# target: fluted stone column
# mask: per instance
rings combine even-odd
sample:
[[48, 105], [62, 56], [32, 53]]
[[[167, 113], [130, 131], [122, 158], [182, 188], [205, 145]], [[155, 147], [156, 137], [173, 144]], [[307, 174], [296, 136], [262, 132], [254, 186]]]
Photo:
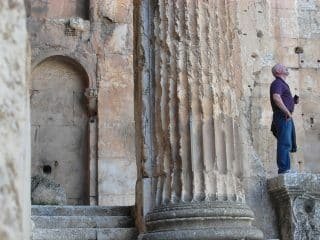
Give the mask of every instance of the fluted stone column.
[[253, 213], [245, 203], [244, 193], [241, 182], [244, 169], [240, 156], [237, 102], [236, 82], [241, 80], [236, 78], [234, 45], [234, 18], [233, 13], [234, 1], [172, 0], [160, 0], [147, 3], [143, 1], [140, 12], [142, 32], [137, 45], [141, 48], [137, 56], [144, 60], [140, 64], [140, 74], [136, 72], [136, 77], [141, 80], [141, 99], [142, 119], [148, 119], [141, 128], [144, 145], [142, 156], [144, 158], [143, 169], [144, 178], [152, 178], [150, 190], [151, 211], [145, 216], [146, 232], [139, 237], [144, 240], [171, 239], [262, 239], [262, 233], [251, 225]]

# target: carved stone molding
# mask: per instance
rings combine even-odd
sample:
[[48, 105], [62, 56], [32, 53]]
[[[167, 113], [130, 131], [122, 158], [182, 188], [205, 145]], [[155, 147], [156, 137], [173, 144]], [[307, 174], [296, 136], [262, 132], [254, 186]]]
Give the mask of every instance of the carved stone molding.
[[275, 207], [277, 212], [280, 229], [281, 239], [302, 240], [320, 239], [320, 193], [320, 174], [299, 174], [287, 174], [279, 176], [268, 181], [268, 189], [274, 202]]

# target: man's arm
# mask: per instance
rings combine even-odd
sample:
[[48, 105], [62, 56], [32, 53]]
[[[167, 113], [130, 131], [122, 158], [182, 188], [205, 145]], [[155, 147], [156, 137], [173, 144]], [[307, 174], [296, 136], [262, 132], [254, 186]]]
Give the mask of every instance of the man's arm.
[[281, 98], [280, 94], [273, 94], [272, 97], [275, 103], [285, 115], [289, 118], [293, 117], [292, 116], [292, 115], [285, 105], [284, 104]]

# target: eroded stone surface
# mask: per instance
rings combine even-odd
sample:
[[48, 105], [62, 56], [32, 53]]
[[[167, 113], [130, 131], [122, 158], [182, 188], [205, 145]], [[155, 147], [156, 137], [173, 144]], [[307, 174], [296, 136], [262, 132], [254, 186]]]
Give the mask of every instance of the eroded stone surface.
[[24, 5], [22, 0], [13, 0], [11, 1], [1, 1], [0, 6], [0, 53], [1, 51], [0, 64], [1, 68], [0, 75], [0, 160], [0, 204], [2, 208], [0, 216], [0, 239], [14, 240], [21, 239], [29, 239], [31, 226], [30, 221], [30, 126], [28, 96], [27, 75], [29, 68], [27, 50], [27, 38], [25, 12]]
[[68, 204], [86, 204], [88, 200], [86, 195], [88, 191], [88, 186], [86, 176], [89, 175], [87, 166], [89, 161], [87, 140], [88, 136], [88, 110], [86, 104], [86, 98], [84, 94], [85, 88], [88, 83], [88, 78], [80, 71], [78, 66], [69, 62], [67, 58], [59, 57], [45, 60], [34, 69], [31, 76], [32, 85], [31, 89], [32, 93], [30, 98], [31, 104], [32, 146], [32, 175], [40, 175], [44, 174], [63, 187], [67, 193]]
[[[150, 178], [152, 183], [148, 189], [151, 193], [144, 192], [147, 200], [151, 202], [152, 208], [146, 216], [146, 232], [141, 239], [230, 239], [232, 235], [237, 238], [262, 239], [263, 235], [259, 230], [251, 226], [252, 216], [246, 212], [245, 198], [242, 183], [245, 172], [241, 143], [239, 109], [237, 102], [241, 95], [240, 83], [241, 72], [233, 68], [240, 58], [240, 52], [232, 50], [239, 42], [239, 38], [231, 29], [235, 28], [237, 3], [190, 1], [171, 1], [167, 3], [160, 1], [154, 5], [145, 3], [139, 7], [141, 22], [147, 21], [151, 30], [140, 26], [141, 34], [148, 37], [138, 36], [142, 44], [141, 49], [137, 49], [139, 55], [151, 49], [149, 53], [153, 61], [145, 62], [140, 58], [140, 63], [143, 68], [140, 77], [141, 90], [138, 95], [141, 106], [141, 121], [143, 152], [143, 178]], [[150, 16], [144, 14], [144, 7], [148, 8]], [[147, 69], [154, 69], [154, 75], [148, 74]], [[222, 230], [209, 228], [214, 225], [219, 226]], [[246, 230], [242, 232], [236, 230], [241, 226]], [[155, 39], [153, 44], [148, 43], [148, 39]], [[239, 210], [238, 215], [233, 212], [234, 208]], [[234, 216], [231, 221], [227, 220], [230, 216]], [[150, 81], [154, 85], [150, 88]], [[149, 132], [144, 130], [150, 128]]]
[[318, 197], [320, 193], [320, 176], [317, 174], [287, 174], [268, 180], [268, 190], [273, 199], [275, 208], [277, 209], [278, 217], [278, 222], [282, 239], [302, 240], [313, 239], [319, 239], [320, 235], [320, 214], [319, 210], [320, 204]]
[[[65, 188], [69, 204], [95, 204], [99, 203], [105, 205], [134, 205], [134, 185], [136, 177], [134, 131], [134, 109], [132, 56], [133, 42], [132, 1], [89, 1], [78, 0], [74, 1], [37, 1], [29, 0], [25, 2], [29, 10], [28, 25], [32, 51], [32, 79], [31, 90], [33, 137], [33, 174], [43, 172], [43, 166], [49, 165], [52, 170], [50, 176]], [[121, 174], [127, 171], [127, 175]]]
[[34, 205], [66, 205], [67, 203], [67, 197], [64, 188], [58, 184], [51, 180], [43, 176], [39, 175], [36, 175], [32, 177], [31, 186], [31, 203]]
[[76, 16], [88, 19], [89, 15], [89, 1], [83, 0], [74, 0], [76, 1], [62, 0], [57, 1], [55, 0], [45, 0], [47, 1], [39, 0], [26, 0], [25, 3], [27, 5], [27, 9], [28, 15], [38, 18], [53, 18], [74, 17]]

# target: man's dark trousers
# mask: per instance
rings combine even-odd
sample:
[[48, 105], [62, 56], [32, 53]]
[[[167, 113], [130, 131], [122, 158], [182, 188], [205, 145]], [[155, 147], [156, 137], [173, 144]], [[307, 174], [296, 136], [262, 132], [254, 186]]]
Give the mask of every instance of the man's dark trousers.
[[273, 123], [276, 131], [277, 143], [277, 157], [278, 173], [283, 173], [289, 170], [290, 170], [290, 152], [294, 151], [293, 148], [293, 140], [295, 137], [295, 133], [293, 121], [291, 118], [287, 119], [285, 115], [283, 113], [279, 112], [275, 112], [273, 116]]

